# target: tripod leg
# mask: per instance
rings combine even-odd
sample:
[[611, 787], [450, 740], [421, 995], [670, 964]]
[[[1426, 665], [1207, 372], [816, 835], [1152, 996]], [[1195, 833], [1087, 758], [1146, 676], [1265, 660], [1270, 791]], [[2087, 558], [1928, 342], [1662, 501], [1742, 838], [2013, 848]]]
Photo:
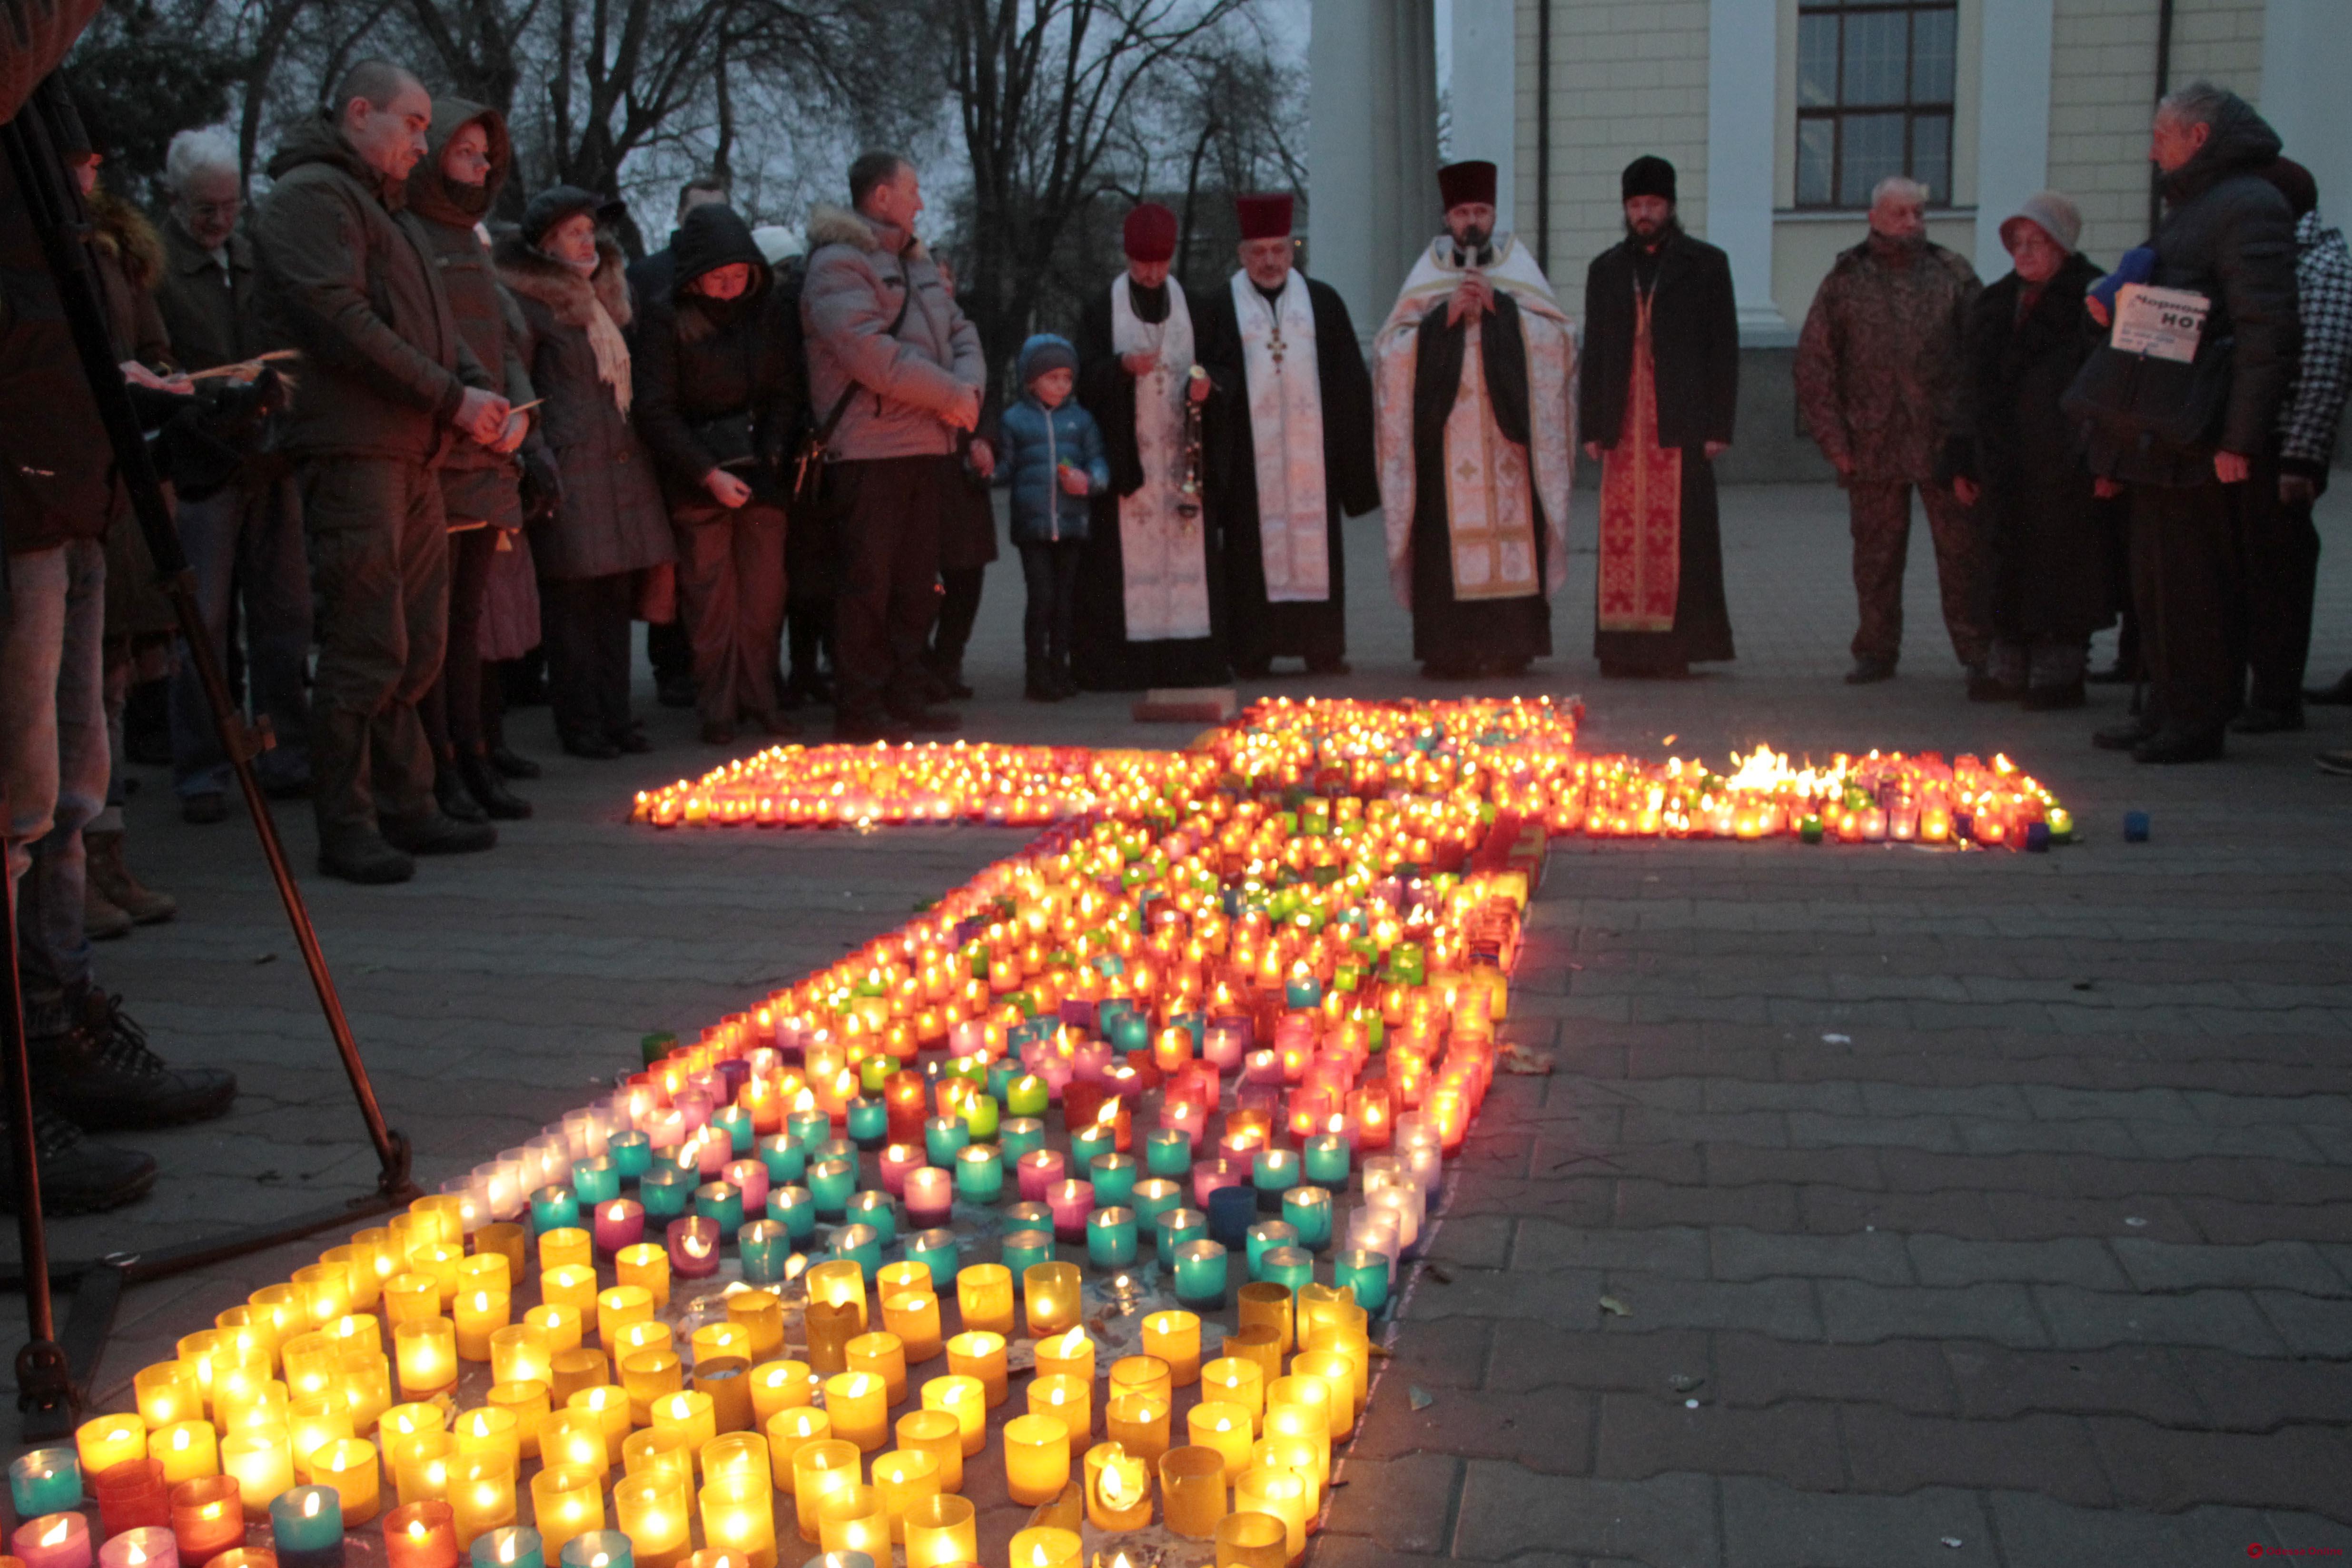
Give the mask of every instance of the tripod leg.
[[14, 878], [0, 903], [0, 939], [5, 939], [5, 997], [0, 998], [0, 1080], [4, 1080], [17, 1194], [19, 1242], [26, 1289], [29, 1338], [16, 1358], [18, 1401], [26, 1439], [63, 1435], [71, 1429], [78, 1400], [63, 1350], [58, 1345], [36, 1142], [18, 954]]

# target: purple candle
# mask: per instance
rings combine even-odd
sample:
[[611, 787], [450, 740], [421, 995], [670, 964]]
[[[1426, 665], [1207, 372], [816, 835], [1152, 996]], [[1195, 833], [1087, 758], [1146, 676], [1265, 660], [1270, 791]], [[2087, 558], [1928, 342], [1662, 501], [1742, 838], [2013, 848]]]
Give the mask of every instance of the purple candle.
[[953, 1205], [953, 1180], [949, 1171], [939, 1167], [923, 1166], [908, 1172], [905, 1177], [903, 1194], [910, 1226], [919, 1229], [945, 1224]]
[[1045, 1198], [1051, 1186], [1064, 1180], [1067, 1164], [1062, 1152], [1049, 1149], [1038, 1149], [1022, 1156], [1017, 1163], [1017, 1176], [1020, 1196], [1025, 1201], [1036, 1201]]
[[1211, 1194], [1223, 1187], [1244, 1185], [1248, 1179], [1249, 1166], [1245, 1161], [1219, 1158], [1201, 1161], [1193, 1166], [1192, 1175], [1196, 1205], [1205, 1210], [1209, 1205]]
[[705, 1278], [716, 1273], [719, 1257], [720, 1231], [715, 1220], [696, 1217], [672, 1220], [666, 1230], [673, 1276], [683, 1278]]
[[624, 1248], [639, 1243], [644, 1239], [645, 1211], [641, 1204], [635, 1200], [615, 1199], [596, 1206], [593, 1212], [593, 1236], [597, 1249], [608, 1254], [616, 1253]]
[[1057, 1239], [1066, 1243], [1087, 1240], [1087, 1221], [1093, 1209], [1094, 1189], [1090, 1181], [1064, 1180], [1047, 1189], [1046, 1199], [1052, 1211]]

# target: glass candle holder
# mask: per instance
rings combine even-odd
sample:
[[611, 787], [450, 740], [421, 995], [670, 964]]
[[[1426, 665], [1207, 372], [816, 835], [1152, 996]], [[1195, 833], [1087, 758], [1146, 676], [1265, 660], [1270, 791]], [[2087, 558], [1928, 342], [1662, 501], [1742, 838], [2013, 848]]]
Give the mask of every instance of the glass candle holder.
[[755, 1155], [768, 1170], [772, 1184], [779, 1185], [796, 1183], [802, 1179], [806, 1168], [805, 1146], [789, 1134], [777, 1134], [756, 1141], [754, 1147]]
[[1053, 1232], [1046, 1228], [1023, 1228], [1007, 1230], [1001, 1244], [1001, 1255], [1003, 1263], [1018, 1277], [1024, 1277], [1030, 1268], [1051, 1263], [1054, 1260], [1055, 1244]]
[[1223, 1456], [1228, 1485], [1253, 1464], [1254, 1420], [1247, 1410], [1237, 1405], [1205, 1399], [1187, 1412], [1187, 1434], [1190, 1444], [1210, 1448]]
[[977, 1377], [959, 1373], [928, 1379], [921, 1387], [922, 1408], [944, 1411], [959, 1419], [966, 1458], [978, 1454], [986, 1442], [988, 1405], [984, 1387]]
[[1172, 1272], [1178, 1249], [1186, 1243], [1208, 1239], [1208, 1221], [1206, 1214], [1195, 1208], [1177, 1207], [1164, 1210], [1152, 1220], [1158, 1259], [1161, 1268]]
[[1175, 1288], [1178, 1300], [1189, 1308], [1219, 1309], [1223, 1305], [1227, 1285], [1227, 1249], [1217, 1241], [1204, 1239], [1182, 1242], [1174, 1250]]
[[913, 1502], [902, 1520], [907, 1568], [953, 1568], [979, 1561], [976, 1509], [972, 1503], [959, 1496], [944, 1493]]
[[1028, 1267], [1023, 1273], [1025, 1316], [1030, 1337], [1036, 1338], [1068, 1330], [1077, 1322], [1081, 1301], [1081, 1278], [1076, 1266], [1059, 1262], [1043, 1262]]
[[78, 1506], [83, 1499], [83, 1474], [78, 1452], [66, 1447], [32, 1449], [11, 1463], [9, 1473], [12, 1500], [18, 1519], [30, 1519], [39, 1515], [67, 1511]]
[[1043, 1121], [1033, 1115], [1015, 1114], [1002, 1121], [998, 1130], [998, 1145], [1006, 1163], [1015, 1165], [1024, 1156], [1045, 1147], [1045, 1129]]
[[1141, 1341], [1144, 1355], [1156, 1358], [1168, 1366], [1171, 1388], [1190, 1387], [1200, 1380], [1202, 1327], [1200, 1316], [1188, 1311], [1170, 1310], [1147, 1314], [1143, 1320]]
[[469, 1556], [474, 1568], [546, 1568], [544, 1539], [539, 1531], [528, 1527], [508, 1526], [493, 1529], [474, 1540]]
[[784, 1226], [788, 1236], [794, 1244], [805, 1242], [814, 1236], [817, 1218], [814, 1197], [806, 1187], [795, 1185], [772, 1186], [766, 1207], [767, 1218]]
[[[1011, 1418], [1003, 1429], [1007, 1492], [1013, 1503], [1032, 1507], [1056, 1500], [1070, 1479], [1071, 1443], [1067, 1424], [1056, 1416], [1031, 1414]], [[1013, 1561], [1022, 1562], [1017, 1542]]]
[[994, 1145], [973, 1144], [958, 1152], [953, 1168], [956, 1195], [966, 1201], [980, 1204], [992, 1204], [999, 1200], [1003, 1191], [1003, 1170], [1002, 1155]]

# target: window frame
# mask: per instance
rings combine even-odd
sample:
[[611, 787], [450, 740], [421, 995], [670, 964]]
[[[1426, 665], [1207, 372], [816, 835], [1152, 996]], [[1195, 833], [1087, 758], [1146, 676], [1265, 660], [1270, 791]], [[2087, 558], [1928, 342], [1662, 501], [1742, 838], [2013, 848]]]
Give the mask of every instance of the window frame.
[[[1869, 200], [1851, 204], [1840, 199], [1846, 153], [1845, 120], [1867, 116], [1901, 115], [1903, 121], [1902, 173], [1917, 180], [1919, 121], [1941, 118], [1945, 134], [1943, 190], [1928, 183], [1928, 209], [1947, 212], [1957, 205], [1960, 14], [1959, 0], [1799, 0], [1797, 11], [1795, 142], [1791, 212], [1810, 213], [1866, 211]], [[1874, 104], [1845, 103], [1847, 18], [1896, 14], [1906, 18], [1903, 97], [1898, 100]], [[1951, 18], [1953, 47], [1950, 96], [1936, 101], [1914, 98], [1917, 68], [1917, 17], [1941, 12]], [[1806, 21], [1816, 16], [1838, 20], [1834, 83], [1838, 101], [1826, 105], [1806, 105], [1802, 100], [1805, 68], [1803, 32]], [[1813, 121], [1829, 125], [1831, 137], [1828, 199], [1809, 202], [1804, 197], [1805, 127]]]

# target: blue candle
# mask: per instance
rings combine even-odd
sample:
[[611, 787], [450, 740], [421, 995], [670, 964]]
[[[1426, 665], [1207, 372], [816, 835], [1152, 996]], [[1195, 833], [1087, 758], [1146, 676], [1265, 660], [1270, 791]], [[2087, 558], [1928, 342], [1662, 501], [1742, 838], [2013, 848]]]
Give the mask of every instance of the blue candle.
[[780, 1134], [757, 1141], [756, 1154], [768, 1171], [772, 1183], [783, 1184], [798, 1182], [803, 1177], [806, 1166], [805, 1148], [789, 1134]]
[[631, 1180], [642, 1177], [651, 1165], [651, 1149], [648, 1135], [642, 1131], [629, 1130], [612, 1134], [607, 1140], [607, 1154], [623, 1179]]
[[543, 1537], [534, 1528], [508, 1526], [492, 1530], [476, 1538], [470, 1552], [473, 1568], [544, 1568]]
[[697, 1186], [693, 1198], [693, 1210], [697, 1216], [713, 1220], [719, 1227], [722, 1236], [738, 1230], [744, 1222], [743, 1197], [740, 1188], [728, 1182], [711, 1182]]
[[782, 1281], [793, 1249], [791, 1230], [783, 1222], [761, 1218], [739, 1227], [736, 1237], [745, 1282], [757, 1285]]
[[816, 1211], [821, 1217], [836, 1218], [842, 1214], [856, 1188], [856, 1168], [846, 1161], [835, 1157], [816, 1161], [807, 1171], [808, 1187], [814, 1197]]
[[958, 1242], [954, 1232], [947, 1228], [936, 1228], [913, 1233], [905, 1239], [903, 1250], [906, 1262], [922, 1264], [930, 1270], [935, 1290], [943, 1291], [952, 1288], [961, 1265]]
[[1089, 1179], [1095, 1190], [1095, 1200], [1100, 1207], [1127, 1205], [1134, 1193], [1137, 1177], [1137, 1163], [1131, 1155], [1111, 1153], [1095, 1155], [1088, 1163]]
[[1330, 1242], [1332, 1232], [1332, 1196], [1328, 1190], [1318, 1186], [1299, 1186], [1283, 1195], [1283, 1218], [1297, 1231], [1298, 1245], [1318, 1253]]
[[746, 1157], [751, 1153], [756, 1134], [751, 1113], [740, 1106], [730, 1105], [713, 1113], [710, 1124], [726, 1132], [730, 1137], [731, 1152], [734, 1157]]
[[971, 1145], [958, 1155], [954, 1167], [957, 1193], [963, 1200], [982, 1204], [992, 1204], [998, 1200], [1003, 1191], [1003, 1165], [997, 1147], [988, 1145]]
[[620, 1171], [615, 1161], [608, 1155], [573, 1163], [572, 1173], [573, 1191], [579, 1202], [591, 1207], [617, 1199], [620, 1189]]
[[1202, 1210], [1186, 1207], [1177, 1207], [1162, 1211], [1153, 1221], [1159, 1261], [1163, 1269], [1173, 1270], [1178, 1249], [1186, 1242], [1208, 1239], [1208, 1218]]
[[1305, 1176], [1310, 1182], [1332, 1187], [1344, 1186], [1350, 1173], [1352, 1152], [1346, 1136], [1338, 1134], [1326, 1133], [1309, 1136], [1302, 1148]]
[[649, 1219], [665, 1219], [682, 1217], [688, 1212], [695, 1187], [699, 1184], [698, 1176], [666, 1161], [653, 1166], [641, 1176], [639, 1186], [640, 1200]]
[[1294, 1291], [1313, 1281], [1313, 1255], [1295, 1245], [1272, 1248], [1263, 1255], [1257, 1272], [1265, 1281], [1282, 1285]]
[[1257, 1210], [1256, 1194], [1253, 1187], [1244, 1185], [1217, 1188], [1211, 1193], [1207, 1207], [1209, 1236], [1226, 1247], [1237, 1249], [1244, 1246], [1247, 1229], [1255, 1220]]
[[971, 1143], [971, 1134], [963, 1119], [956, 1116], [934, 1116], [925, 1122], [925, 1146], [929, 1164], [943, 1168], [952, 1168], [956, 1154]]
[[1071, 1164], [1077, 1168], [1084, 1169], [1095, 1156], [1116, 1152], [1116, 1133], [1113, 1127], [1098, 1124], [1092, 1124], [1072, 1132], [1070, 1139]]
[[846, 1111], [846, 1129], [850, 1139], [859, 1145], [870, 1147], [878, 1145], [887, 1134], [887, 1107], [884, 1101], [877, 1097], [860, 1096], [848, 1101]]
[[579, 1199], [570, 1187], [550, 1186], [534, 1190], [530, 1197], [530, 1207], [533, 1231], [539, 1235], [558, 1228], [577, 1228], [580, 1216]]
[[875, 1279], [880, 1267], [883, 1238], [871, 1225], [852, 1224], [837, 1228], [832, 1239], [832, 1258], [856, 1261], [869, 1283]]
[[788, 1116], [784, 1130], [793, 1140], [805, 1147], [824, 1142], [831, 1137], [831, 1121], [824, 1112], [807, 1112]]
[[1223, 1306], [1225, 1296], [1227, 1281], [1227, 1250], [1217, 1242], [1203, 1239], [1187, 1242], [1178, 1249], [1174, 1263], [1175, 1286], [1178, 1301], [1189, 1308]]
[[1048, 1228], [1008, 1231], [1003, 1237], [1002, 1246], [1002, 1261], [1017, 1281], [1021, 1279], [1028, 1267], [1055, 1260], [1055, 1241], [1052, 1230]]
[[560, 1557], [561, 1568], [634, 1568], [633, 1544], [630, 1537], [616, 1529], [585, 1532], [574, 1537], [562, 1547]]
[[1182, 1129], [1162, 1128], [1150, 1133], [1145, 1139], [1146, 1168], [1150, 1176], [1171, 1177], [1183, 1176], [1189, 1170], [1192, 1162], [1192, 1145], [1191, 1137]]
[[1278, 1248], [1295, 1248], [1298, 1239], [1296, 1228], [1284, 1221], [1273, 1220], [1251, 1226], [1246, 1233], [1245, 1249], [1246, 1263], [1250, 1279], [1255, 1281], [1265, 1278], [1265, 1260], [1267, 1253]]
[[854, 1194], [845, 1206], [845, 1218], [852, 1225], [864, 1225], [874, 1228], [881, 1242], [887, 1243], [897, 1236], [897, 1208], [890, 1194], [877, 1190], [867, 1190]]
[[281, 1564], [300, 1563], [309, 1568], [331, 1567], [343, 1562], [343, 1523], [340, 1493], [330, 1486], [299, 1486], [279, 1494], [269, 1505], [273, 1543]]
[[16, 1515], [21, 1519], [75, 1510], [83, 1499], [83, 1480], [77, 1449], [70, 1448], [52, 1448], [31, 1450], [10, 1465], [10, 1488]]
[[1376, 1317], [1388, 1301], [1391, 1264], [1385, 1253], [1368, 1249], [1353, 1249], [1341, 1252], [1334, 1260], [1334, 1285], [1352, 1291], [1356, 1305]]
[[794, 1184], [772, 1187], [767, 1204], [767, 1215], [769, 1218], [783, 1225], [790, 1239], [794, 1241], [804, 1241], [814, 1235], [816, 1220], [815, 1200], [808, 1188]]
[[1136, 1210], [1139, 1227], [1149, 1230], [1160, 1214], [1181, 1206], [1183, 1190], [1178, 1183], [1157, 1177], [1137, 1183], [1129, 1205]]
[[1137, 1224], [1133, 1210], [1121, 1207], [1100, 1208], [1088, 1217], [1087, 1236], [1090, 1261], [1101, 1268], [1123, 1268], [1134, 1263], [1137, 1252]]
[[1045, 1129], [1043, 1121], [1034, 1116], [1015, 1116], [1003, 1120], [999, 1129], [999, 1144], [1004, 1163], [1015, 1165], [1021, 1156], [1045, 1145]]

